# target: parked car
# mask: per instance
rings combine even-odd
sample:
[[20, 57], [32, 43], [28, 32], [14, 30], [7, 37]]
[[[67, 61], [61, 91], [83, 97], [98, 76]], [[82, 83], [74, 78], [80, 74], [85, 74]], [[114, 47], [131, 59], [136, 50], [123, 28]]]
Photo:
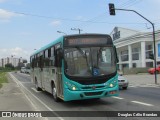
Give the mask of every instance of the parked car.
[[20, 73], [21, 71], [21, 73], [25, 73], [26, 72], [26, 68], [25, 67], [21, 67]]
[[125, 89], [125, 91], [128, 87], [129, 83], [127, 79], [121, 75], [118, 76], [118, 82], [120, 90], [121, 89]]
[[27, 68], [26, 67], [25, 73], [30, 74], [31, 72], [31, 70]]
[[160, 65], [158, 65], [155, 70], [155, 68], [149, 68], [148, 71], [150, 74], [154, 74], [156, 71], [156, 73], [160, 73]]

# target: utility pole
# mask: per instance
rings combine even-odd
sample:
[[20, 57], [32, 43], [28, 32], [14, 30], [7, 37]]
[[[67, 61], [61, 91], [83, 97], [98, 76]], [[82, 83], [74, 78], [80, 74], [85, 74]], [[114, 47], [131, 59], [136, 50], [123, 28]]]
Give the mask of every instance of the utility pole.
[[81, 31], [84, 31], [82, 29], [78, 28], [71, 28], [71, 30], [75, 30], [80, 32], [79, 33], [80, 35]]
[[110, 15], [115, 15], [115, 10], [128, 11], [129, 11], [133, 12], [137, 14], [144, 19], [149, 22], [152, 26], [153, 31], [152, 32], [153, 37], [154, 51], [154, 64], [155, 74], [154, 72], [155, 76], [155, 84], [157, 84], [157, 79], [156, 66], [156, 61], [157, 63], [156, 58], [156, 51], [155, 38], [155, 30], [154, 23], [153, 23], [149, 20], [136, 11], [135, 10], [125, 9], [119, 9], [115, 8], [113, 3], [109, 3], [109, 7]]

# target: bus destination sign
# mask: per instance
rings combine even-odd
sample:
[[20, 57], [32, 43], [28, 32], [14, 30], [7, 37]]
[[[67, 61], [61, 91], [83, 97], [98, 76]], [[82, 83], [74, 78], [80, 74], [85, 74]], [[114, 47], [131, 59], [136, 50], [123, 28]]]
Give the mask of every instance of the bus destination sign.
[[103, 38], [69, 38], [65, 41], [65, 45], [73, 46], [78, 45], [98, 45], [96, 44], [100, 45], [105, 44], [106, 45], [107, 44], [111, 44], [112, 42], [111, 43], [112, 40], [111, 39]]

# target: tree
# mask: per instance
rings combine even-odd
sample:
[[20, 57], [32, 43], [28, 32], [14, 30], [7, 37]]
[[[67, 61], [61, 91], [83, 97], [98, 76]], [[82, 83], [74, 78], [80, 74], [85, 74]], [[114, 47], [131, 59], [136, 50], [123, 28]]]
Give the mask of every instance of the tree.
[[20, 68], [25, 66], [24, 63], [20, 62], [18, 64], [18, 69], [20, 69]]
[[10, 68], [8, 69], [14, 70], [14, 66], [10, 63], [7, 63], [5, 66], [5, 68]]

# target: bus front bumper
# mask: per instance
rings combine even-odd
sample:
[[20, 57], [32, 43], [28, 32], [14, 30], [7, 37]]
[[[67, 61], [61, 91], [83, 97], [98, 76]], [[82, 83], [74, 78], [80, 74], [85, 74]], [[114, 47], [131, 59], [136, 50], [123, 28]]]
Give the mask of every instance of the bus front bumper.
[[64, 101], [77, 100], [89, 99], [100, 98], [104, 97], [117, 96], [119, 95], [119, 89], [118, 85], [113, 88], [109, 88], [97, 90], [89, 91], [74, 91], [69, 89], [65, 89], [64, 97]]

